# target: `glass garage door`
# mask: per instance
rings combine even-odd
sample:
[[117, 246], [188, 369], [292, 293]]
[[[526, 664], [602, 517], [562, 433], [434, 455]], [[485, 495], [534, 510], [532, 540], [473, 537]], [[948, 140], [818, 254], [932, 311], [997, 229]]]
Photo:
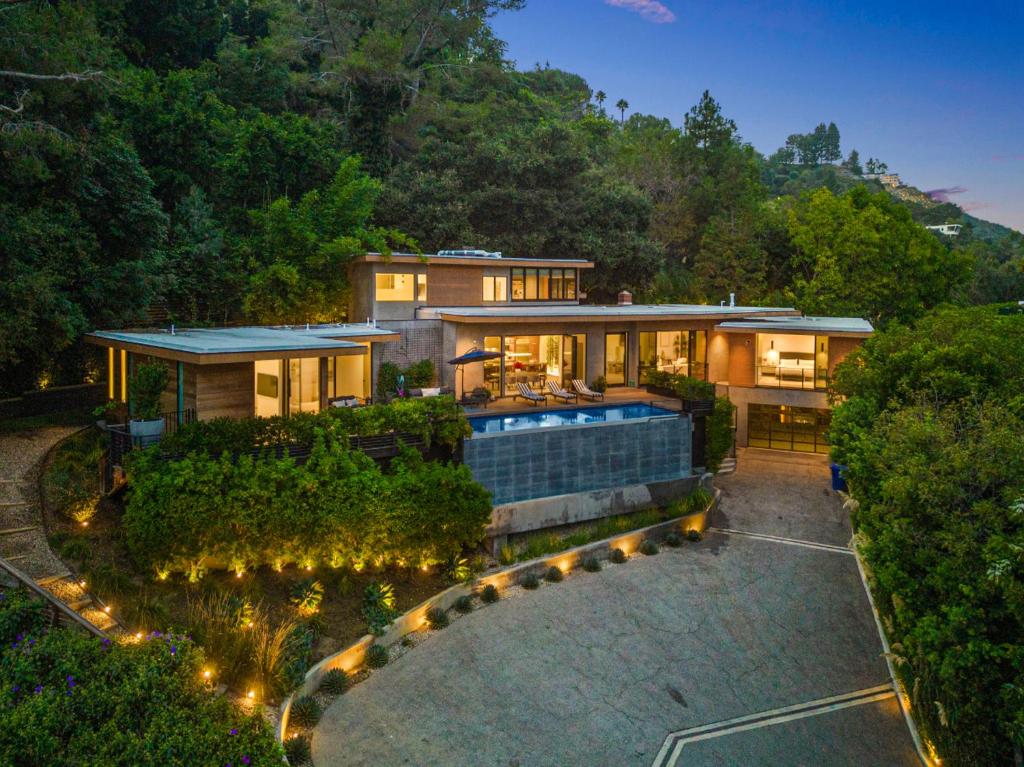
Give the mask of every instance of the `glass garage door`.
[[826, 436], [832, 413], [828, 410], [775, 405], [765, 405], [749, 404], [748, 409], [748, 446], [805, 452], [828, 453]]

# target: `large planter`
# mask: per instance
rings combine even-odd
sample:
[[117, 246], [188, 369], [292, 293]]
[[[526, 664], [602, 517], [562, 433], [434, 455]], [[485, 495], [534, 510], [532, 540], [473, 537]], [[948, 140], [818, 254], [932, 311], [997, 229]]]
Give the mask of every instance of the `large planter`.
[[647, 384], [645, 386], [647, 393], [660, 397], [678, 399], [679, 395], [671, 388]]
[[692, 399], [682, 398], [682, 410], [693, 416], [709, 416], [713, 413], [715, 405], [715, 398], [697, 399]]
[[131, 419], [130, 424], [130, 432], [133, 442], [140, 447], [146, 447], [158, 443], [163, 435], [165, 428], [164, 419], [160, 418], [159, 419], [147, 420]]

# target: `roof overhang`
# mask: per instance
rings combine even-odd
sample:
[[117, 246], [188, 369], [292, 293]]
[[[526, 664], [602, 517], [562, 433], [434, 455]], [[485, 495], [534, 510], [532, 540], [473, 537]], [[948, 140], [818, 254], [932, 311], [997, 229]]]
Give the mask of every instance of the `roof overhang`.
[[96, 331], [85, 335], [86, 343], [158, 358], [200, 365], [222, 364], [263, 360], [341, 356], [358, 356], [367, 354], [367, 347], [358, 341], [316, 338], [295, 338], [283, 331], [279, 340], [269, 336], [259, 341], [240, 342], [230, 346], [227, 342], [213, 343], [208, 335], [185, 330], [176, 333], [144, 331]]
[[436, 255], [395, 254], [388, 256], [381, 254], [368, 254], [354, 257], [352, 263], [416, 264], [423, 265], [483, 266], [496, 267], [540, 267], [590, 269], [594, 267], [594, 262], [582, 259], [555, 259], [531, 258], [440, 256]]
[[[514, 312], [501, 310], [506, 307], [477, 310], [473, 308], [426, 308], [419, 311], [418, 316], [428, 315], [449, 322], [464, 324], [539, 324], [563, 322], [601, 323], [616, 322], [663, 322], [668, 321], [691, 322], [713, 322], [737, 317], [736, 311], [715, 311], [713, 306], [708, 310], [690, 311], [665, 305], [663, 311], [652, 311], [650, 306], [638, 306], [636, 311], [629, 311], [629, 307], [591, 307], [583, 306], [565, 307], [566, 311], [537, 311], [540, 307], [523, 307]], [[793, 309], [754, 308], [743, 313], [742, 317], [762, 317], [799, 316], [799, 312]]]
[[865, 322], [866, 327], [855, 327], [847, 323], [832, 325], [824, 323], [806, 323], [796, 322], [788, 323], [784, 321], [774, 322], [768, 320], [761, 322], [732, 321], [719, 323], [715, 328], [717, 332], [747, 334], [754, 333], [765, 333], [799, 335], [813, 335], [834, 337], [865, 338], [870, 337], [873, 333], [873, 329], [870, 324]]

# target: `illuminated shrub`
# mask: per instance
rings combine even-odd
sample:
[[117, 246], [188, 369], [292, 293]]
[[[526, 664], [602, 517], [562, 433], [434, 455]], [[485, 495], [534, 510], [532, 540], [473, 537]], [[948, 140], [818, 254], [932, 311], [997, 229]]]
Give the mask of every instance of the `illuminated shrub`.
[[349, 681], [348, 676], [344, 670], [339, 668], [328, 670], [323, 676], [319, 686], [319, 690], [325, 693], [333, 695], [339, 695], [345, 692], [349, 685]]
[[627, 557], [625, 553], [622, 549], [618, 548], [614, 548], [610, 554], [610, 560], [614, 563], [619, 564], [627, 562]]
[[659, 553], [659, 546], [652, 540], [648, 539], [644, 539], [639, 546], [639, 550], [642, 554], [650, 556]]
[[695, 529], [691, 529], [687, 531], [686, 536], [687, 540], [694, 542], [698, 542], [703, 539], [703, 535], [700, 530]]
[[322, 714], [322, 709], [320, 705], [314, 698], [307, 696], [303, 696], [294, 701], [291, 708], [290, 717], [289, 722], [299, 727], [306, 728], [313, 727], [319, 720]]
[[549, 567], [544, 576], [547, 581], [554, 583], [561, 582], [563, 579], [563, 574], [560, 568], [556, 566]]
[[492, 604], [496, 602], [500, 599], [500, 594], [496, 586], [492, 584], [487, 584], [482, 590], [480, 594], [481, 601], [487, 604]]
[[537, 589], [540, 585], [540, 580], [536, 574], [532, 573], [528, 573], [522, 577], [519, 582], [522, 587], [529, 590]]
[[583, 569], [588, 572], [599, 572], [601, 569], [601, 564], [599, 559], [595, 556], [591, 555], [583, 559], [582, 566]]
[[682, 535], [677, 531], [672, 531], [666, 536], [664, 541], [666, 545], [674, 548], [680, 546], [683, 540]]
[[324, 593], [324, 587], [320, 582], [311, 578], [306, 578], [296, 583], [291, 590], [290, 601], [302, 615], [312, 615], [319, 609]]
[[369, 647], [366, 654], [366, 662], [369, 667], [374, 669], [381, 668], [387, 664], [389, 660], [389, 653], [387, 648], [381, 645], [375, 644]]
[[293, 767], [307, 763], [311, 758], [311, 750], [310, 739], [306, 736], [298, 735], [287, 739], [284, 743], [284, 751], [289, 763]]
[[468, 595], [462, 595], [454, 602], [454, 608], [460, 613], [467, 614], [473, 611], [473, 604], [472, 597]]
[[448, 626], [450, 621], [446, 611], [439, 607], [430, 607], [426, 614], [426, 619], [431, 629], [435, 630], [439, 630]]

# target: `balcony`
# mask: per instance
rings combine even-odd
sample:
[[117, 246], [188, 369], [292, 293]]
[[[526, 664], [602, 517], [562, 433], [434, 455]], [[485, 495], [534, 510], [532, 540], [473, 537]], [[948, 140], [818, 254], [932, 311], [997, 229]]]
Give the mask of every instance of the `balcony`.
[[828, 385], [828, 368], [818, 368], [808, 364], [802, 360], [793, 360], [791, 364], [781, 358], [778, 364], [765, 364], [756, 366], [756, 386], [761, 387], [812, 390], [825, 390]]

